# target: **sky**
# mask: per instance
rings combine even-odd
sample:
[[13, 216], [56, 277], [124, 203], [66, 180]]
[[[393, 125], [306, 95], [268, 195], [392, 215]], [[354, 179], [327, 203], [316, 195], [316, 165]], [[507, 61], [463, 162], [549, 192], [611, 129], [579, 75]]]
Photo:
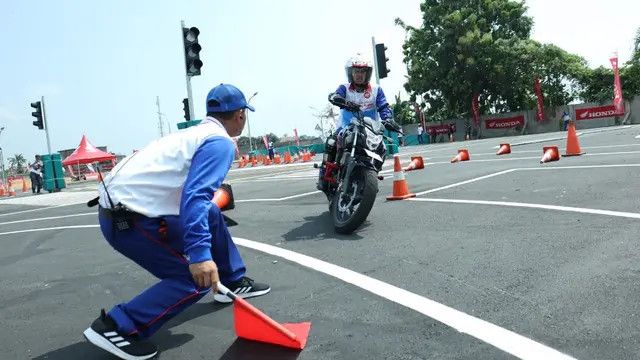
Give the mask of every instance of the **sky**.
[[[42, 1], [23, 0], [0, 2], [0, 127], [5, 127], [0, 136], [0, 144], [6, 158], [22, 153], [29, 161], [36, 154], [47, 153], [45, 132], [32, 125], [30, 104], [44, 96], [52, 151], [77, 147], [83, 134], [96, 146], [108, 146], [109, 151], [128, 154], [160, 136], [156, 100], [159, 96], [165, 131], [177, 131], [176, 123], [183, 121], [182, 99], [187, 96], [180, 24], [183, 19], [188, 27], [195, 26], [200, 30], [202, 75], [192, 78], [195, 117], [200, 120], [205, 114], [205, 97], [210, 89], [220, 83], [230, 83], [239, 87], [247, 97], [258, 92], [251, 102], [257, 111], [248, 115], [253, 137], [272, 132], [279, 136], [292, 133], [295, 127], [300, 134], [317, 135], [315, 113], [327, 104], [327, 95], [346, 81], [344, 66], [347, 59], [359, 51], [372, 58], [372, 38], [388, 47], [390, 75], [380, 83], [389, 99], [402, 92], [406, 74], [401, 52], [406, 33], [393, 23], [396, 17], [415, 27], [421, 25], [420, 0], [335, 0], [313, 1], [278, 0], [268, 1], [248, 0], [222, 1], [186, 0], [177, 2], [142, 0], [82, 1]], [[618, 50], [621, 64], [630, 59], [635, 31], [640, 25], [640, 2], [636, 0], [527, 0], [528, 13], [535, 21], [532, 38], [544, 43], [553, 43], [570, 52], [583, 56], [592, 67], [609, 66], [609, 55]]]

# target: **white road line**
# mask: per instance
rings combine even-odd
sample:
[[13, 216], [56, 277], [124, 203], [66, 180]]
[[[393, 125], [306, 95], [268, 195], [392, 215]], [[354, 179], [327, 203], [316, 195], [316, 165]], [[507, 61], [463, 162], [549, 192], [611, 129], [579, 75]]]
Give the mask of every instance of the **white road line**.
[[632, 154], [636, 154], [640, 153], [640, 151], [627, 151], [625, 152], [619, 152], [601, 153], [586, 153], [582, 156], [598, 156], [613, 155]]
[[452, 184], [417, 193], [416, 196], [419, 196], [455, 187], [478, 181], [497, 176], [519, 171], [523, 171], [563, 169], [577, 169], [600, 168], [632, 167], [640, 167], [640, 164], [611, 164], [607, 165], [587, 165], [565, 166], [536, 167], [520, 168], [514, 168], [498, 172]]
[[238, 245], [283, 258], [290, 261], [338, 279], [418, 312], [468, 335], [492, 345], [514, 356], [524, 359], [573, 359], [573, 358], [549, 347], [511, 331], [424, 297], [395, 286], [342, 267], [305, 255], [270, 245], [241, 238], [234, 237], [234, 242]]
[[606, 165], [587, 165], [565, 166], [550, 166], [540, 167], [518, 168], [514, 170], [520, 171], [537, 170], [572, 169], [580, 169], [603, 168], [607, 168], [630, 167], [640, 167], [640, 164], [610, 164]]
[[280, 198], [271, 198], [257, 199], [253, 199], [235, 200], [236, 203], [255, 202], [276, 202], [288, 200], [301, 197], [317, 194], [322, 192], [317, 190], [315, 191], [293, 195]]
[[640, 139], [640, 135], [638, 135], [634, 138], [636, 139]]
[[101, 226], [99, 225], [72, 225], [70, 226], [64, 226], [56, 227], [42, 228], [28, 229], [15, 231], [5, 232], [0, 233], [0, 235], [6, 235], [26, 233], [33, 232], [45, 231], [56, 230], [75, 229], [86, 228], [98, 228]]
[[27, 210], [21, 211], [13, 212], [2, 214], [0, 214], [0, 217], [20, 214], [38, 211], [56, 208], [69, 206], [82, 204], [86, 204], [86, 201], [82, 201], [84, 202], [71, 203], [53, 206], [49, 206], [41, 208]]
[[513, 172], [518, 169], [509, 169], [502, 171], [474, 178], [464, 181], [452, 184], [437, 188], [417, 193], [416, 192], [416, 196], [418, 196], [430, 193], [447, 189], [467, 184], [485, 179], [505, 174]]
[[[328, 275], [420, 313], [455, 329], [494, 346], [514, 356], [524, 359], [574, 359], [569, 356], [540, 343], [511, 331], [424, 297], [395, 286], [342, 267], [305, 255], [270, 245], [241, 238], [233, 237], [234, 242], [238, 245], [285, 259], [311, 269]], [[70, 226], [24, 230], [12, 232], [0, 233], [2, 235], [41, 231], [84, 228], [98, 228], [100, 225], [84, 225], [80, 226]]]
[[595, 209], [574, 207], [538, 204], [513, 202], [494, 201], [476, 200], [452, 199], [428, 198], [411, 198], [413, 199], [406, 199], [412, 201], [463, 204], [490, 205], [499, 206], [516, 207], [531, 208], [551, 210], [591, 214], [640, 219], [640, 213], [623, 212], [606, 210]]
[[48, 220], [59, 219], [65, 218], [76, 217], [92, 215], [97, 215], [97, 212], [92, 212], [88, 213], [84, 213], [67, 215], [50, 217], [31, 219], [22, 220], [0, 223], [0, 225], [4, 225], [20, 223], [29, 222]]
[[[595, 149], [612, 148], [627, 147], [640, 146], [640, 144], [623, 144], [619, 145], [609, 145], [599, 146], [581, 147], [582, 150]], [[513, 150], [511, 154], [514, 155], [514, 154], [537, 153], [542, 153], [542, 147], [538, 150]], [[494, 151], [490, 153], [470, 153], [471, 157], [475, 156], [496, 155]], [[506, 160], [509, 157], [501, 157]], [[445, 156], [434, 156], [440, 158]]]

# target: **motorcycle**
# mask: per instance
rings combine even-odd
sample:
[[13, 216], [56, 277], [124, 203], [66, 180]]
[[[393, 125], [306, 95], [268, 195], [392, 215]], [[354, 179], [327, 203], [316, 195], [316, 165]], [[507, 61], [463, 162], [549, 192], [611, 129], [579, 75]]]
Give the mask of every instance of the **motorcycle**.
[[349, 234], [356, 230], [366, 219], [374, 204], [378, 189], [378, 180], [384, 179], [377, 175], [381, 170], [386, 157], [386, 147], [383, 140], [393, 141], [384, 135], [384, 129], [394, 132], [402, 133], [400, 126], [393, 121], [383, 122], [365, 117], [359, 105], [338, 96], [333, 96], [328, 99], [332, 104], [342, 109], [353, 113], [354, 118], [351, 122], [342, 132], [342, 136], [338, 139], [331, 137], [327, 140], [325, 153], [321, 165], [315, 164], [314, 167], [321, 168], [321, 176], [319, 180], [318, 188], [324, 192], [327, 197], [335, 231], [342, 234]]

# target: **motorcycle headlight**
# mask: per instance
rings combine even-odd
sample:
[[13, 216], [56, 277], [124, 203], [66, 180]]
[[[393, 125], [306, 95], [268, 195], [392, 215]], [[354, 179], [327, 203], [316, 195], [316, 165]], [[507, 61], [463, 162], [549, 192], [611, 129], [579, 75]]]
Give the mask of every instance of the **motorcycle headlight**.
[[383, 139], [383, 135], [378, 135], [373, 132], [367, 128], [365, 128], [366, 134], [366, 144], [368, 149], [371, 150], [376, 150], [379, 146]]

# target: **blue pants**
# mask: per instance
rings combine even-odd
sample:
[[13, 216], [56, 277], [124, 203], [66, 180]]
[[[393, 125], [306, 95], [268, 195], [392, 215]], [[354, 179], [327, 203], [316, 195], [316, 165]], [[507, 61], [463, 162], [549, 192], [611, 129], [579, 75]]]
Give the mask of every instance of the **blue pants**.
[[[189, 270], [189, 264], [183, 253], [182, 230], [179, 216], [164, 217], [166, 224], [166, 232], [160, 232], [162, 219], [137, 216], [133, 221], [133, 225], [130, 229], [119, 232], [112, 227], [112, 219], [104, 212], [100, 210], [99, 221], [103, 235], [113, 248], [157, 277], [160, 281], [126, 303], [117, 304], [108, 313], [117, 324], [119, 331], [132, 335], [137, 334], [144, 338], [151, 336], [166, 322], [205, 296], [212, 288], [201, 288], [196, 285]], [[209, 225], [212, 236], [212, 257], [217, 266], [221, 282], [225, 284], [239, 280], [244, 276], [246, 269], [241, 257], [227, 229], [226, 224], [218, 207], [212, 206], [209, 212]]]

